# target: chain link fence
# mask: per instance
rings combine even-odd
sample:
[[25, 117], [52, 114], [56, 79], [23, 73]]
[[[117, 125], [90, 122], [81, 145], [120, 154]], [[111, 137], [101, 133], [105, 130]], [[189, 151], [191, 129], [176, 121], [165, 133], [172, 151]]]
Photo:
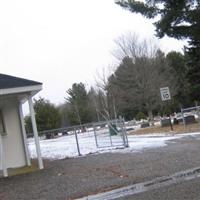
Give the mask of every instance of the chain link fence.
[[[102, 121], [93, 123], [85, 124], [57, 129], [38, 132], [42, 140], [46, 139], [52, 143], [53, 143], [54, 139], [61, 139], [62, 146], [66, 141], [66, 144], [70, 150], [73, 156], [74, 154], [79, 156], [91, 153], [93, 153], [99, 149], [108, 148], [125, 148], [129, 146], [128, 141], [125, 124], [124, 120], [121, 118], [119, 119]], [[56, 148], [48, 150], [54, 152]], [[56, 151], [59, 151], [59, 146], [58, 146]]]
[[200, 106], [196, 106], [194, 107], [193, 107], [181, 109], [181, 119], [178, 119], [183, 122], [185, 132], [199, 132], [200, 130]]

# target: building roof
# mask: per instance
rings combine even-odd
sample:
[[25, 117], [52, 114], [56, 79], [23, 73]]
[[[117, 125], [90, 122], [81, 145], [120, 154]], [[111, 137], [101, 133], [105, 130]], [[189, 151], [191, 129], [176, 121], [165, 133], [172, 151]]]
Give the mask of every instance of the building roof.
[[42, 83], [31, 80], [21, 78], [8, 75], [2, 74], [0, 74], [0, 89], [16, 88], [21, 87], [34, 86], [38, 85], [42, 85]]

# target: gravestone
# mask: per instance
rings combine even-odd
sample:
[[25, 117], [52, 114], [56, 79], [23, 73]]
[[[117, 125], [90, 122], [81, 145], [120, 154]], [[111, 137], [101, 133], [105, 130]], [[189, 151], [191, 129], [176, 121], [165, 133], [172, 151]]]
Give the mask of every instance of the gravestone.
[[196, 123], [195, 116], [193, 115], [189, 115], [184, 117], [185, 123], [185, 124], [189, 124]]
[[171, 122], [169, 118], [165, 119], [162, 119], [161, 122], [161, 127], [167, 127], [171, 126]]
[[150, 127], [150, 126], [149, 122], [144, 122], [141, 124], [141, 128], [143, 128]]

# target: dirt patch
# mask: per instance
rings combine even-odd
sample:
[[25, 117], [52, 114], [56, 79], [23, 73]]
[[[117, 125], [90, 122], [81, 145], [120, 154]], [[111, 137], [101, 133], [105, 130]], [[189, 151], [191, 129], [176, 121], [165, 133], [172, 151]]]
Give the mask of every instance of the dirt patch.
[[[16, 168], [10, 168], [8, 169], [8, 173], [9, 177], [14, 176], [25, 174], [34, 172], [39, 171], [38, 162], [36, 159], [32, 159], [31, 162], [31, 166], [27, 166]], [[49, 160], [43, 159], [43, 162], [46, 168], [47, 167], [50, 165], [50, 161]], [[1, 178], [3, 178], [2, 176]]]
[[[154, 126], [152, 127], [143, 128], [136, 130], [135, 130], [129, 133], [131, 135], [149, 134], [156, 133], [166, 133], [171, 132], [171, 128], [169, 127]], [[186, 133], [199, 132], [200, 130], [200, 123], [193, 123], [195, 124], [190, 124], [185, 126], [185, 128], [183, 124], [173, 125], [173, 130], [174, 134], [181, 134], [185, 132]]]

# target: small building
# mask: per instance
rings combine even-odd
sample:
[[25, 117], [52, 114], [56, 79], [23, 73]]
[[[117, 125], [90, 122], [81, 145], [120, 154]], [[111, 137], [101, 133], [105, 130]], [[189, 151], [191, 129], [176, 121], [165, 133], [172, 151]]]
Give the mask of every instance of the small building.
[[22, 108], [22, 104], [28, 101], [33, 131], [36, 148], [37, 153], [38, 163], [39, 169], [43, 169], [43, 162], [41, 156], [38, 134], [35, 118], [34, 110], [33, 106], [32, 97], [39, 92], [42, 88], [42, 83], [30, 80], [20, 78], [3, 74], [0, 74], [0, 171], [2, 171], [4, 177], [8, 176], [7, 168], [15, 168], [25, 166], [30, 166], [31, 164], [28, 147], [26, 133], [24, 123], [24, 118]]

